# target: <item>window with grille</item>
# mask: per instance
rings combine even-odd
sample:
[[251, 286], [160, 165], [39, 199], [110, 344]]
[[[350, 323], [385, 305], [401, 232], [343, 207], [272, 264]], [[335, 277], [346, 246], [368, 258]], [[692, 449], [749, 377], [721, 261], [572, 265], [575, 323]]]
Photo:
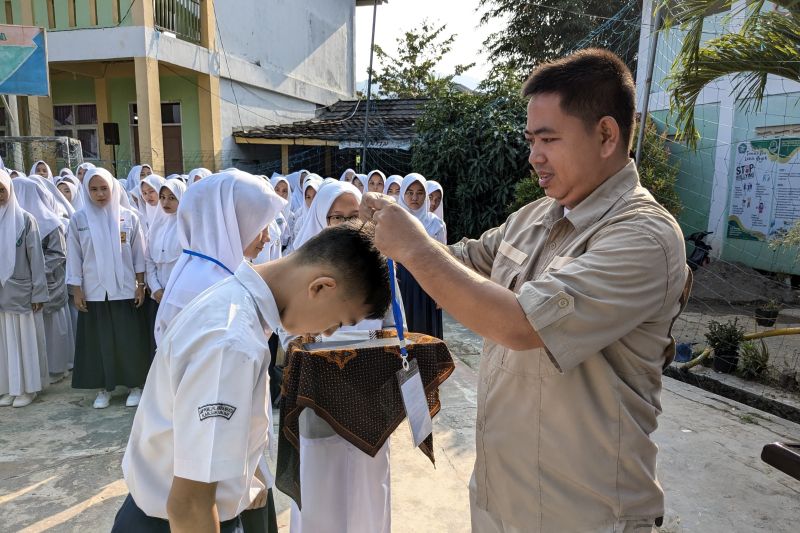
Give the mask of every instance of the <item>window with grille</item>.
[[95, 104], [77, 104], [75, 105], [59, 105], [53, 106], [54, 132], [55, 136], [66, 136], [75, 138], [81, 141], [84, 159], [90, 159], [95, 160], [99, 159], [99, 145], [97, 112]]

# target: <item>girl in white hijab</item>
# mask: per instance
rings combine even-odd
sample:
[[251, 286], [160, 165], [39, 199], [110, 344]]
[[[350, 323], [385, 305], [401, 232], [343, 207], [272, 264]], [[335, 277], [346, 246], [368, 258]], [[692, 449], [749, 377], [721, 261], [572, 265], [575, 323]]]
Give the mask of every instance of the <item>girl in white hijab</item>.
[[376, 169], [370, 172], [367, 177], [367, 192], [383, 193], [386, 180], [385, 174], [381, 171]]
[[43, 160], [39, 160], [34, 163], [29, 173], [29, 176], [36, 174], [49, 181], [53, 181], [53, 174], [51, 169], [47, 163]]
[[257, 256], [263, 248], [267, 233], [267, 227], [283, 208], [286, 202], [276, 194], [264, 180], [242, 171], [232, 171], [212, 175], [196, 183], [184, 193], [179, 204], [177, 226], [182, 253], [170, 275], [158, 311], [155, 327], [155, 339], [157, 343], [176, 315], [194, 298], [215, 283], [230, 276], [246, 256], [251, 259]]
[[202, 167], [191, 170], [188, 174], [188, 185], [190, 186], [197, 181], [198, 181], [211, 175], [212, 173], [210, 170]]
[[153, 173], [150, 165], [145, 164], [143, 165], [136, 165], [131, 168], [126, 179], [126, 184], [127, 192], [135, 207], [139, 208], [140, 190], [140, 183], [143, 178]]
[[[401, 295], [405, 310], [409, 331], [422, 333], [439, 338], [443, 338], [443, 327], [442, 312], [436, 303], [421, 287], [410, 272], [398, 263], [397, 272]], [[430, 211], [426, 180], [421, 174], [413, 173], [405, 177], [401, 185], [398, 203], [408, 211], [420, 221], [429, 235], [446, 245], [445, 226], [443, 221]]]
[[179, 241], [177, 224], [178, 220], [177, 211], [182, 197], [187, 188], [186, 184], [179, 180], [168, 180], [159, 191], [160, 208], [164, 214], [159, 218], [160, 222], [149, 230], [148, 245], [146, 252], [147, 283], [154, 301], [160, 302], [171, 273], [182, 252], [182, 247]]
[[158, 220], [163, 212], [159, 204], [159, 192], [166, 182], [164, 178], [155, 174], [151, 174], [141, 179], [139, 187], [139, 200], [138, 204], [139, 208], [140, 219], [143, 223], [143, 230], [147, 238], [148, 233], [151, 227], [159, 222]]
[[[292, 533], [307, 533], [323, 531], [347, 531], [353, 533], [391, 533], [390, 448], [388, 441], [374, 457], [365, 454], [336, 433], [329, 424], [308, 408], [301, 414], [300, 431], [300, 472], [303, 508], [301, 512], [292, 501], [290, 529]], [[358, 218], [361, 194], [355, 186], [345, 181], [333, 181], [324, 183], [314, 199], [296, 243], [298, 248], [328, 227], [339, 225]], [[384, 320], [366, 320], [354, 326], [344, 327], [324, 340], [329, 341], [361, 339], [369, 338], [369, 331], [395, 325], [390, 311]], [[338, 490], [330, 490], [334, 484]]]
[[141, 307], [145, 300], [145, 270], [144, 239], [139, 219], [136, 213], [120, 204], [121, 187], [116, 179], [105, 169], [95, 168], [87, 171], [82, 185], [87, 202], [85, 207], [72, 217], [67, 236], [67, 283], [71, 286], [75, 305], [79, 311], [72, 387], [78, 389], [100, 389], [94, 403], [94, 408], [105, 408], [109, 406], [111, 392], [120, 384], [131, 389], [125, 405], [137, 406], [148, 369], [149, 351], [146, 319]]
[[0, 168], [0, 263], [0, 406], [23, 407], [31, 403], [48, 382], [46, 347], [41, 310], [49, 298], [41, 240], [35, 218], [21, 208], [16, 198], [13, 181], [5, 171]]
[[93, 163], [86, 162], [79, 165], [76, 170], [76, 176], [81, 184], [82, 184], [84, 178], [87, 171], [96, 167]]
[[340, 181], [351, 183], [356, 174], [355, 170], [351, 169], [352, 168], [347, 168], [342, 174], [340, 178]]
[[362, 193], [368, 192], [367, 186], [368, 182], [367, 176], [364, 174], [356, 174], [351, 183]]
[[430, 236], [443, 243], [446, 244], [444, 223], [440, 218], [430, 211], [430, 204], [427, 191], [427, 180], [421, 175], [417, 173], [411, 173], [406, 176], [401, 183], [400, 192], [398, 203], [418, 219], [423, 225]]
[[75, 341], [72, 319], [68, 304], [68, 294], [65, 280], [66, 272], [66, 262], [65, 219], [58, 217], [55, 212], [56, 203], [51, 194], [37, 181], [26, 178], [17, 178], [14, 183], [16, 196], [20, 206], [35, 218], [39, 227], [44, 258], [49, 300], [44, 305], [43, 312], [44, 332], [46, 341], [48, 366], [51, 384], [65, 378], [66, 373], [73, 365]]
[[400, 187], [403, 181], [403, 177], [398, 175], [390, 175], [385, 182], [383, 193], [398, 199], [400, 192]]
[[[439, 182], [432, 180], [427, 180], [427, 184], [426, 188], [429, 200], [429, 210], [433, 213], [444, 223], [444, 214], [443, 199], [444, 193], [443, 188]], [[447, 231], [445, 223], [444, 234], [444, 242], [447, 243]]]
[[294, 213], [292, 212], [290, 200], [292, 196], [292, 191], [290, 183], [285, 177], [275, 173], [270, 179], [270, 183], [278, 196], [279, 196], [288, 202], [282, 211], [284, 223], [280, 228], [281, 232], [281, 243], [284, 250], [289, 248], [295, 228], [296, 218]]
[[297, 237], [305, 222], [305, 218], [316, 195], [322, 184], [322, 178], [315, 174], [310, 174], [305, 181], [302, 191], [303, 201], [301, 208], [294, 212], [295, 218], [295, 224], [293, 238], [292, 251], [300, 245], [296, 244]]
[[82, 190], [80, 183], [77, 178], [70, 174], [59, 179], [56, 183], [56, 187], [62, 195], [73, 207], [75, 211], [83, 209], [84, 205], [84, 200]]
[[74, 212], [74, 208], [57, 190], [50, 167], [44, 161], [40, 160], [33, 165], [29, 177], [39, 180], [48, 191], [52, 194], [59, 205], [57, 208], [57, 215], [63, 218], [70, 218]]
[[303, 190], [301, 181], [310, 173], [306, 170], [301, 170], [290, 173], [286, 177], [286, 178], [290, 185], [292, 195], [291, 196], [291, 201], [290, 208], [293, 213], [297, 213], [299, 209], [301, 209], [304, 203]]

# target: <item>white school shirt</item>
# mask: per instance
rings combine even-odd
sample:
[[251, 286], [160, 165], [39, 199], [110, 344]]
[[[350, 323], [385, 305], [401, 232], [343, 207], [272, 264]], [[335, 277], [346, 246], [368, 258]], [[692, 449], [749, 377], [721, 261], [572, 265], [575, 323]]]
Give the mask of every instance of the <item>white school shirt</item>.
[[146, 268], [146, 282], [152, 294], [165, 288], [170, 275], [177, 262], [179, 257], [172, 261], [164, 263], [156, 262], [152, 257], [150, 251], [150, 245], [145, 250]]
[[[261, 277], [246, 263], [242, 263], [233, 275], [215, 285], [193, 300], [170, 324], [159, 344], [134, 421], [122, 466], [127, 486], [136, 504], [149, 516], [167, 519], [166, 504], [174, 476], [206, 483], [217, 482], [216, 499], [220, 521], [230, 520], [246, 509], [265, 486], [255, 476], [266, 449], [270, 443], [271, 414], [268, 368], [270, 359], [268, 341], [272, 331], [280, 326], [279, 312], [271, 291]], [[271, 485], [273, 479], [266, 469], [267, 486]]]
[[107, 294], [99, 276], [100, 269], [107, 268], [108, 260], [104, 256], [109, 251], [101, 251], [99, 261], [95, 253], [93, 241], [89, 229], [86, 213], [82, 211], [76, 212], [70, 220], [67, 239], [66, 283], [70, 285], [81, 286], [86, 301], [104, 301], [107, 295], [109, 301], [131, 299], [135, 298], [136, 280], [135, 273], [145, 273], [145, 263], [144, 242], [138, 216], [130, 210], [120, 207], [120, 239], [124, 240], [121, 248], [122, 252], [124, 275], [124, 284], [120, 291]]

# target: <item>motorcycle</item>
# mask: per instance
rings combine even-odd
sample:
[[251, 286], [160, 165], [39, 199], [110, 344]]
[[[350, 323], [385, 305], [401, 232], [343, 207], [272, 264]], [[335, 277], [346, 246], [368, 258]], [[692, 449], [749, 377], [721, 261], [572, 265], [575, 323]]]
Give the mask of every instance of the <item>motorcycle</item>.
[[694, 248], [687, 258], [687, 263], [693, 272], [698, 270], [699, 268], [707, 266], [710, 262], [710, 252], [712, 248], [709, 244], [705, 242], [705, 238], [714, 232], [705, 231], [700, 232], [696, 232], [688, 236], [685, 240], [694, 244]]

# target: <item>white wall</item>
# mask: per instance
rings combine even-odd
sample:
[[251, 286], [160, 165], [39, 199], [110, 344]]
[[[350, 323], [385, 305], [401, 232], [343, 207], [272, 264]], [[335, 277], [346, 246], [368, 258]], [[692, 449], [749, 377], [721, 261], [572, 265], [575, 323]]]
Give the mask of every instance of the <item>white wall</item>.
[[[215, 0], [218, 29], [218, 49], [267, 70], [282, 73], [290, 80], [296, 80], [298, 90], [280, 87], [278, 91], [326, 105], [336, 100], [331, 97], [348, 98], [354, 94], [354, 30], [355, 0]], [[325, 101], [318, 101], [314, 94], [307, 94], [306, 85], [332, 93]], [[223, 76], [228, 73], [222, 57], [220, 68]]]

